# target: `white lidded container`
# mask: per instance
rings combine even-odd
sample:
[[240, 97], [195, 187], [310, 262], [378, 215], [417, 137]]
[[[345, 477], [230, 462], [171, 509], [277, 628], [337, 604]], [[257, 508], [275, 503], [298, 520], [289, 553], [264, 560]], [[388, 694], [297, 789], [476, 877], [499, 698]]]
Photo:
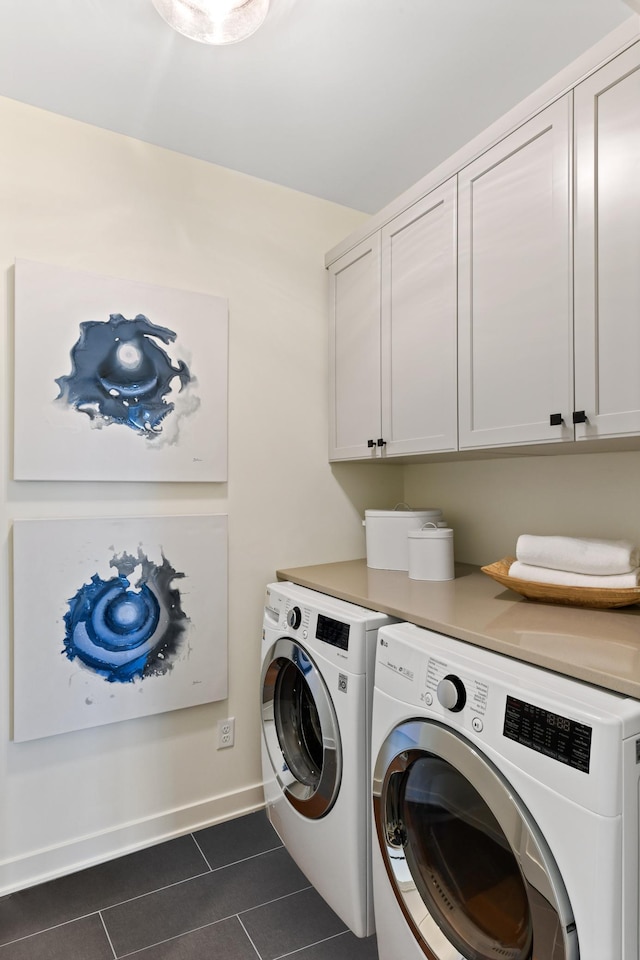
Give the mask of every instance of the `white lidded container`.
[[429, 508], [414, 510], [407, 508], [402, 509], [398, 507], [392, 510], [365, 510], [366, 552], [367, 566], [376, 569], [399, 570], [407, 571], [409, 567], [408, 542], [408, 533], [413, 530], [418, 530], [428, 521], [442, 521], [442, 510], [438, 508]]
[[419, 529], [411, 530], [408, 534], [408, 575], [410, 579], [417, 580], [442, 581], [452, 580], [455, 576], [454, 567], [453, 532], [452, 528], [440, 526], [435, 523], [428, 523]]

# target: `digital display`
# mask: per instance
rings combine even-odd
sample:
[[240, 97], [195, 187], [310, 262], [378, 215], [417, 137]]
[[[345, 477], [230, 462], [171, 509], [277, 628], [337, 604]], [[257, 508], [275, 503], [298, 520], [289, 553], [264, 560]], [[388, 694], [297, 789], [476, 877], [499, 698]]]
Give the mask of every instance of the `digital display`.
[[339, 621], [334, 620], [319, 613], [317, 623], [316, 638], [333, 646], [345, 651], [348, 651], [349, 629], [349, 625]]
[[588, 726], [507, 695], [503, 733], [504, 736], [540, 753], [583, 772], [589, 773], [592, 728]]

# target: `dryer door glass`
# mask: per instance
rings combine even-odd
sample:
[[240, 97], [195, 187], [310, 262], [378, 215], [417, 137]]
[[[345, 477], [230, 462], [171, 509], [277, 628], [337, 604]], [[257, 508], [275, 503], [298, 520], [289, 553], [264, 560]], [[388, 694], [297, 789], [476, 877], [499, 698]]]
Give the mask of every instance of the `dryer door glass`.
[[383, 742], [375, 764], [373, 782], [374, 818], [383, 861], [396, 898], [425, 955], [432, 960], [578, 960], [579, 954], [575, 924], [566, 890], [553, 855], [524, 804], [493, 764], [462, 736], [434, 721], [410, 720], [398, 725]]
[[497, 821], [480, 795], [456, 769], [438, 757], [422, 756], [411, 765], [399, 784], [399, 809], [406, 833], [406, 860], [418, 890], [430, 912], [453, 945], [469, 960], [530, 960], [532, 944], [532, 925], [526, 889], [518, 864]]
[[324, 679], [310, 655], [296, 642], [288, 638], [279, 638], [265, 659], [262, 676], [262, 720], [263, 734], [274, 773], [289, 802], [302, 814], [311, 819], [317, 819], [329, 812], [338, 794], [341, 780], [342, 764], [341, 744], [336, 713]]

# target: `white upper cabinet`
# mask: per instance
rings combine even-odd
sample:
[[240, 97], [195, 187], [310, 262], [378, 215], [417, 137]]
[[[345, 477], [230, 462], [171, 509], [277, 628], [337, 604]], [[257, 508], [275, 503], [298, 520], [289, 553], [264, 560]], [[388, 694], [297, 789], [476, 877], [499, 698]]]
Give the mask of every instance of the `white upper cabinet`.
[[571, 193], [571, 97], [570, 93], [534, 117], [462, 170], [458, 176], [459, 232], [458, 325], [459, 337], [459, 449], [573, 440]]
[[640, 439], [640, 28], [630, 23], [624, 33], [580, 59], [534, 97], [534, 110], [522, 106], [470, 143], [376, 217], [369, 238], [358, 232], [328, 254], [331, 297], [331, 422], [330, 459], [359, 459], [548, 444], [611, 438], [628, 438], [635, 449]]
[[376, 455], [376, 445], [381, 436], [380, 361], [380, 238], [378, 233], [359, 244], [329, 267], [330, 311], [330, 423], [329, 460], [362, 458]]
[[575, 216], [575, 404], [579, 411], [584, 410], [586, 421], [576, 425], [576, 438], [582, 439], [640, 434], [640, 44], [636, 44], [579, 85], [575, 91], [575, 157], [576, 167]]
[[382, 229], [382, 436], [386, 455], [457, 450], [456, 272], [456, 181], [453, 177]]
[[454, 177], [330, 265], [330, 460], [366, 458], [457, 450], [456, 321], [456, 185]]

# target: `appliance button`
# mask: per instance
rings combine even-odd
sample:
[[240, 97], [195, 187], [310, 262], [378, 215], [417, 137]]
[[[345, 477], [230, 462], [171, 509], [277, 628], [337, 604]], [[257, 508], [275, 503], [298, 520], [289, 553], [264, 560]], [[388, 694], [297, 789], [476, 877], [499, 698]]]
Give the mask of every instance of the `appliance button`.
[[472, 721], [472, 726], [474, 731], [479, 732], [483, 731], [483, 720], [479, 717], [474, 717]]
[[433, 695], [429, 692], [427, 693], [426, 693], [424, 697], [424, 701], [427, 706], [431, 706], [433, 703]]

